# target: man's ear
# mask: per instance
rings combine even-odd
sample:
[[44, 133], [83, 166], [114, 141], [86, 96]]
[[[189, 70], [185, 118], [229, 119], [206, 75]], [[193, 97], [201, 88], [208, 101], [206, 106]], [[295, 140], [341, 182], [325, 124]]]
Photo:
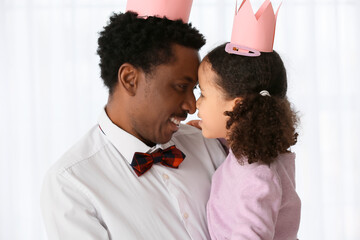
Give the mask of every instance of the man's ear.
[[139, 70], [139, 69], [128, 63], [123, 63], [120, 67], [118, 71], [118, 84], [122, 86], [127, 93], [133, 97], [136, 93], [139, 78], [141, 74]]

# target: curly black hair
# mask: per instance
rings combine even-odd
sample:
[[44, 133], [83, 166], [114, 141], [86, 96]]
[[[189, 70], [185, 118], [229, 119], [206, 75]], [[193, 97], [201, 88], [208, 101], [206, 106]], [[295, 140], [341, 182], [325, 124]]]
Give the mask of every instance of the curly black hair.
[[126, 12], [112, 15], [109, 22], [100, 33], [97, 52], [100, 57], [101, 76], [105, 84], [108, 88], [111, 95], [117, 83], [117, 76], [119, 67], [125, 63], [129, 63], [136, 67], [141, 69], [146, 73], [150, 73], [156, 66], [173, 61], [174, 57], [172, 51], [172, 45], [177, 44], [199, 50], [205, 44], [205, 40], [204, 36], [190, 24], [185, 23], [181, 20], [172, 21], [166, 18], [151, 17], [145, 18], [138, 18], [138, 14], [133, 12]]
[[[233, 99], [240, 97], [233, 110], [223, 113], [229, 117], [226, 128], [230, 130], [227, 136], [227, 139], [234, 154], [238, 159], [240, 163], [243, 163], [243, 157], [246, 157], [248, 162], [251, 163], [260, 161], [269, 164], [274, 161], [279, 154], [287, 152], [290, 146], [296, 144], [298, 135], [296, 128], [299, 120], [297, 116], [286, 96], [287, 86], [287, 79], [285, 67], [278, 53], [275, 51], [268, 53], [263, 52], [259, 57], [247, 57], [238, 55], [228, 54], [225, 50], [225, 43], [215, 48], [205, 57], [204, 61], [210, 63], [212, 69], [218, 76], [215, 83], [222, 89], [227, 99]], [[271, 96], [263, 96], [259, 94], [263, 90], [267, 90]]]

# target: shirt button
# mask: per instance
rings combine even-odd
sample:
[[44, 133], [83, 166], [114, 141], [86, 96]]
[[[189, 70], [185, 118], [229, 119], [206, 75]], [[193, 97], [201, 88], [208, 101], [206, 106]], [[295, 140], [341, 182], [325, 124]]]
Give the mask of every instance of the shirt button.
[[166, 174], [163, 174], [163, 178], [164, 180], [168, 180], [169, 178], [170, 177]]
[[188, 213], [184, 213], [183, 215], [184, 219], [187, 219], [189, 217]]

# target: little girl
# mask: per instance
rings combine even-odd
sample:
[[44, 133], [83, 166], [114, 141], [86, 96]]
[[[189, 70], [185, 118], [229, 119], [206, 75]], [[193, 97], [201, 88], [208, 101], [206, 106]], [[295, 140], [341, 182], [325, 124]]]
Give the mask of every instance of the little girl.
[[226, 138], [230, 148], [229, 153], [224, 163], [218, 168], [213, 177], [210, 198], [207, 205], [207, 215], [209, 231], [212, 239], [233, 239], [266, 240], [270, 239], [293, 240], [297, 239], [297, 232], [299, 227], [301, 202], [295, 190], [295, 154], [288, 149], [296, 143], [297, 135], [296, 131], [297, 117], [286, 97], [287, 85], [286, 71], [279, 55], [275, 52], [261, 52], [260, 56], [252, 57], [230, 54], [224, 50], [226, 45], [221, 45], [210, 52], [204, 59], [199, 68], [199, 84], [201, 91], [201, 95], [197, 102], [198, 114], [203, 135], [208, 138]]

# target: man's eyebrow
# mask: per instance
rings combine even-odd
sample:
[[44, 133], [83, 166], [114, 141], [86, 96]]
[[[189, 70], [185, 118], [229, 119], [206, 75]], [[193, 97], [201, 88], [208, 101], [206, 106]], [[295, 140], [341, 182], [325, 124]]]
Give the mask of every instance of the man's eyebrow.
[[184, 79], [191, 83], [195, 83], [193, 82], [197, 83], [199, 81], [192, 79], [194, 78], [192, 78], [188, 76], [184, 76]]

